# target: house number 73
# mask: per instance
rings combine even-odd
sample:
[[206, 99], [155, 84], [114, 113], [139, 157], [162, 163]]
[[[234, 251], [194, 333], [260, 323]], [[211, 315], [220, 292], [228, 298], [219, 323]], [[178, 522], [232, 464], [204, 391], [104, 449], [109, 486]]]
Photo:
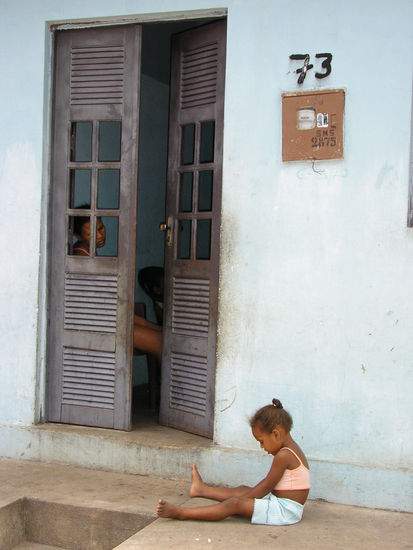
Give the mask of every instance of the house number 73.
[[[310, 54], [293, 54], [289, 56], [291, 60], [304, 61], [303, 66], [299, 68], [295, 71], [299, 76], [297, 82], [298, 84], [302, 84], [304, 81], [308, 71], [313, 68], [313, 64], [310, 64]], [[333, 57], [331, 53], [318, 53], [315, 55], [316, 59], [324, 59], [321, 63], [321, 68], [324, 69], [324, 72], [316, 72], [315, 75], [316, 78], [321, 79], [326, 78], [331, 72], [331, 62]]]

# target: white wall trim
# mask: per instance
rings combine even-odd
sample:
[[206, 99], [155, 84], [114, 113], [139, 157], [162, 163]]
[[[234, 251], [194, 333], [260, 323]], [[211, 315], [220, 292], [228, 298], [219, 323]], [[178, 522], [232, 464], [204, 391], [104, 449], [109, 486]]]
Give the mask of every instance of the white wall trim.
[[46, 25], [45, 40], [44, 71], [43, 114], [43, 133], [42, 186], [40, 212], [40, 249], [38, 295], [38, 315], [36, 371], [36, 384], [34, 422], [44, 422], [46, 415], [46, 378], [47, 344], [48, 291], [49, 273], [49, 244], [50, 240], [49, 231], [50, 212], [49, 207], [51, 192], [51, 143], [53, 94], [54, 37], [54, 33], [49, 33]]
[[218, 18], [227, 16], [228, 8], [215, 8], [213, 9], [195, 10], [168, 12], [163, 12], [140, 14], [124, 16], [103, 17], [90, 19], [79, 19], [56, 21], [48, 21], [47, 24], [52, 30], [66, 30], [86, 28], [105, 26], [133, 24], [140, 23], [151, 23], [168, 22], [192, 20], [210, 18]]

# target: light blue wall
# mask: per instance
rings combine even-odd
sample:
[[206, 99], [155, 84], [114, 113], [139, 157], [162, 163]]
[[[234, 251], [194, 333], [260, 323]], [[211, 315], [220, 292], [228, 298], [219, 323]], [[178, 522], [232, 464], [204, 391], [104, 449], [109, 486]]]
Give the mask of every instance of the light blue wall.
[[[281, 396], [294, 414], [303, 443], [312, 456], [362, 462], [386, 465], [412, 466], [412, 408], [408, 395], [412, 388], [411, 331], [413, 312], [409, 298], [413, 289], [413, 233], [406, 225], [412, 82], [412, 3], [372, 2], [333, 4], [329, 8], [317, 1], [311, 4], [311, 12], [318, 15], [309, 21], [307, 3], [261, 2], [261, 9], [246, 23], [244, 10], [229, 10], [225, 128], [225, 161], [223, 197], [223, 241], [221, 325], [226, 330], [219, 349], [218, 403], [217, 436], [220, 442], [237, 446], [247, 440], [247, 428], [241, 428], [245, 409], [252, 411], [262, 399], [266, 403], [274, 396]], [[318, 82], [310, 73], [302, 88], [346, 88], [344, 161], [309, 163], [281, 163], [281, 92], [298, 90], [290, 53], [310, 53], [333, 52], [332, 75]], [[242, 27], [243, 41], [235, 40]], [[240, 426], [228, 432], [226, 426]], [[385, 445], [391, 433], [392, 445]]]
[[[313, 496], [357, 504], [411, 510], [413, 469], [412, 410], [413, 370], [413, 232], [406, 227], [410, 145], [413, 48], [413, 5], [410, 0], [329, 2], [298, 0], [227, 0], [228, 15], [219, 322], [215, 427], [215, 443], [230, 447], [256, 449], [245, 418], [259, 406], [278, 396], [292, 413], [295, 423], [294, 434], [315, 465]], [[0, 183], [2, 195], [0, 233], [3, 266], [0, 282], [1, 329], [0, 334], [0, 426], [31, 426], [43, 408], [45, 323], [44, 314], [45, 263], [46, 241], [40, 239], [40, 228], [45, 229], [47, 195], [47, 156], [42, 155], [49, 117], [49, 38], [46, 21], [133, 15], [221, 7], [219, 0], [124, 0], [121, 5], [105, 0], [85, 2], [3, 0], [0, 5], [0, 50], [3, 85], [0, 89]], [[332, 74], [325, 80], [316, 81], [311, 70], [301, 89], [342, 88], [346, 90], [344, 161], [281, 163], [281, 93], [299, 90], [289, 54], [328, 52], [333, 53]], [[13, 450], [13, 441], [7, 436], [2, 443]], [[382, 492], [375, 502], [377, 487]]]

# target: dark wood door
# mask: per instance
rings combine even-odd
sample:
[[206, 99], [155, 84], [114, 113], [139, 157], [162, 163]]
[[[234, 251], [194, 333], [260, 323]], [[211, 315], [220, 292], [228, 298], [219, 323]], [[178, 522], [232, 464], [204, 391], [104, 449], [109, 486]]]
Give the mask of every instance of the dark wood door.
[[175, 35], [172, 45], [171, 86], [167, 201], [166, 212], [168, 221], [165, 262], [165, 281], [166, 285], [160, 423], [174, 427], [209, 437], [213, 436], [213, 422], [215, 383], [219, 248], [221, 197], [224, 89], [226, 37], [226, 22], [223, 20]]
[[[131, 371], [133, 347], [133, 321], [137, 172], [138, 145], [137, 140], [141, 35], [141, 26], [133, 25], [74, 31], [56, 32], [53, 135], [52, 154], [52, 193], [49, 247], [51, 251], [49, 296], [47, 378], [47, 416], [50, 421], [130, 430], [131, 402]], [[77, 235], [86, 219], [90, 233], [89, 250], [79, 250]], [[106, 233], [106, 241], [99, 232], [103, 223]]]

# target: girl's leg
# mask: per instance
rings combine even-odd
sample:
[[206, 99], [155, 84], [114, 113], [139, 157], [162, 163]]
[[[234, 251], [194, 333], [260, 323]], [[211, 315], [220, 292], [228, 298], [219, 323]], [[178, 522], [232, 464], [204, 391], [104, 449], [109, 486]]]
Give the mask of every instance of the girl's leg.
[[190, 508], [171, 504], [161, 499], [158, 501], [157, 510], [158, 517], [166, 517], [180, 519], [182, 520], [187, 519], [206, 520], [213, 521], [220, 520], [232, 515], [241, 515], [247, 517], [252, 517], [254, 506], [254, 500], [246, 497], [232, 497], [222, 502], [208, 506]]
[[153, 355], [161, 362], [162, 356], [162, 332], [157, 330], [153, 330], [139, 324], [134, 324], [134, 332], [133, 343], [134, 347], [144, 352]]
[[218, 487], [210, 486], [204, 483], [194, 463], [192, 465], [191, 475], [192, 477], [192, 483], [190, 489], [190, 497], [203, 497], [219, 501], [223, 501], [233, 497], [240, 497], [246, 494], [251, 488], [247, 486], [239, 486], [234, 488]]

